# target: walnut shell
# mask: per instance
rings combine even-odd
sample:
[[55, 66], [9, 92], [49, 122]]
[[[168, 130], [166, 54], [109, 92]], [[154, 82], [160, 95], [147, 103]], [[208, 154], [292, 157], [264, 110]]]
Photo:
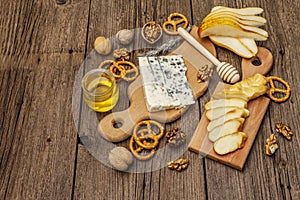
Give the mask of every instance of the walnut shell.
[[111, 165], [116, 169], [120, 171], [124, 171], [128, 169], [129, 165], [133, 162], [133, 157], [130, 151], [124, 147], [116, 147], [110, 151], [109, 156], [108, 158]]
[[102, 55], [107, 55], [111, 52], [112, 48], [112, 44], [110, 40], [107, 38], [100, 36], [101, 37], [97, 37], [94, 43], [94, 47], [97, 52]]
[[124, 44], [122, 45], [127, 45], [131, 43], [134, 37], [134, 32], [133, 30], [123, 29], [124, 30], [120, 30], [116, 35], [117, 40], [118, 38], [119, 43]]

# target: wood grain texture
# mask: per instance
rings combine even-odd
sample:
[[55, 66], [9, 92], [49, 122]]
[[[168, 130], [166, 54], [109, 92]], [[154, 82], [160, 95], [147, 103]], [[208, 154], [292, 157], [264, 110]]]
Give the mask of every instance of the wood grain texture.
[[[109, 193], [109, 196], [113, 198], [120, 198], [129, 196], [129, 199], [168, 199], [171, 193], [176, 197], [183, 197], [187, 195], [193, 199], [205, 198], [205, 194], [204, 179], [198, 177], [203, 177], [203, 167], [201, 159], [197, 160], [193, 164], [195, 172], [188, 175], [180, 174], [181, 179], [172, 178], [169, 175], [177, 172], [172, 172], [165, 168], [144, 174], [130, 174], [122, 177], [128, 180], [135, 181], [135, 183], [130, 183], [130, 188], [127, 184], [123, 187], [115, 189], [110, 188], [104, 189], [105, 191], [114, 190], [114, 193]], [[140, 2], [135, 6], [138, 18], [136, 26], [139, 27], [150, 20], [157, 19], [161, 24], [164, 19], [170, 12], [164, 1], [158, 2]], [[81, 198], [85, 194], [94, 193], [96, 189], [107, 183], [109, 177], [105, 176], [99, 179], [102, 175], [95, 172], [94, 168], [90, 168], [93, 170], [93, 180], [100, 180], [94, 182], [93, 185], [86, 184], [87, 177], [83, 174], [77, 174], [75, 189], [75, 197]], [[188, 110], [188, 114], [183, 116], [181, 119], [176, 122], [178, 124], [191, 135], [199, 118], [198, 106], [196, 105]], [[103, 174], [107, 172], [113, 176], [115, 173], [119, 174], [119, 173], [107, 167], [102, 166]], [[187, 187], [185, 195], [178, 189], [182, 185], [189, 185], [192, 187]], [[183, 2], [171, 9], [176, 11], [187, 2]], [[135, 44], [134, 48], [142, 46], [143, 41], [139, 40]], [[88, 164], [84, 162], [77, 166], [78, 171]], [[177, 187], [164, 187], [170, 183], [170, 177], [172, 180], [172, 185]], [[125, 103], [121, 101], [120, 104], [126, 106], [126, 101]], [[187, 10], [186, 15], [189, 16], [190, 10]], [[186, 146], [180, 151], [187, 150]], [[190, 156], [198, 158], [195, 154]], [[130, 17], [130, 13], [127, 13], [127, 17]], [[192, 184], [188, 184], [192, 178]], [[118, 145], [126, 145], [126, 142], [124, 143]], [[198, 192], [194, 192], [196, 187]], [[189, 179], [185, 179], [185, 177], [189, 177]], [[91, 23], [95, 23], [92, 20]], [[127, 21], [122, 23], [128, 23]]]
[[[300, 76], [299, 69], [299, 58], [298, 53], [300, 49], [299, 42], [300, 38], [299, 34], [295, 34], [295, 31], [300, 31], [299, 22], [299, 10], [300, 6], [299, 3], [289, 1], [285, 3], [278, 1], [276, 1], [274, 5], [269, 9], [268, 16], [276, 15], [278, 17], [272, 17], [268, 25], [268, 29], [272, 36], [272, 40], [268, 40], [267, 44], [272, 48], [276, 56], [274, 70], [270, 73], [273, 75], [280, 76], [289, 82], [291, 86], [291, 97], [287, 102], [280, 104], [271, 103], [270, 110], [270, 128], [273, 133], [275, 130], [275, 123], [281, 122], [290, 126], [296, 133], [300, 129], [299, 119], [300, 121], [299, 100], [300, 89], [299, 80]], [[300, 198], [300, 188], [299, 184], [300, 180], [300, 168], [295, 164], [299, 161], [299, 156], [296, 149], [299, 149], [300, 145], [299, 134], [295, 135], [292, 141], [288, 141], [279, 135], [280, 149], [273, 160], [275, 167], [276, 176], [282, 195], [287, 199], [296, 199]], [[277, 9], [278, 5], [281, 8]]]
[[[136, 124], [141, 121], [146, 119], [150, 119], [158, 121], [164, 123], [169, 123], [174, 121], [181, 117], [185, 112], [188, 108], [188, 107], [180, 109], [171, 109], [163, 111], [157, 112], [149, 112], [146, 106], [146, 101], [143, 88], [143, 84], [141, 74], [137, 79], [132, 82], [128, 87], [128, 95], [130, 100], [130, 104], [129, 108], [123, 111], [119, 112], [115, 112], [111, 113], [100, 120], [99, 124], [97, 129], [102, 136], [109, 141], [114, 142], [118, 142], [122, 141], [126, 139], [130, 136], [133, 129]], [[200, 53], [192, 46], [188, 43], [185, 40], [181, 45], [172, 52], [172, 54], [181, 55], [184, 57], [184, 61], [187, 69], [186, 76], [190, 87], [193, 93], [194, 98], [197, 99], [205, 93], [208, 87], [208, 82], [203, 82], [199, 83], [195, 74], [197, 74], [200, 66], [205, 66], [213, 67], [211, 63]], [[205, 39], [200, 40], [199, 36], [197, 34], [197, 28], [195, 25], [191, 31], [191, 35], [195, 38], [207, 49], [215, 55], [215, 48], [209, 40]], [[115, 128], [113, 122], [118, 122], [122, 123], [122, 127]]]
[[[1, 113], [0, 146], [0, 199], [44, 199], [71, 198], [72, 194], [74, 170], [77, 144], [77, 135], [73, 122], [71, 105], [73, 81], [76, 71], [84, 57], [84, 53], [78, 53], [74, 51], [84, 52], [88, 5], [86, 1], [70, 3], [63, 7], [59, 7], [54, 1], [15, 1], [7, 2], [1, 1], [1, 27], [0, 31], [1, 49]], [[77, 14], [80, 19], [71, 18], [72, 14]]]
[[[2, 86], [4, 86], [2, 93], [6, 94], [1, 106], [6, 114], [4, 119], [2, 119], [1, 140], [1, 196], [4, 198], [13, 199], [26, 198], [30, 199], [47, 198], [51, 199], [62, 194], [67, 198], [71, 197], [73, 184], [74, 162], [76, 155], [77, 136], [73, 122], [72, 115], [62, 116], [71, 111], [72, 90], [66, 88], [72, 88], [72, 80], [75, 74], [75, 67], [83, 57], [83, 54], [74, 56], [68, 54], [62, 55], [46, 55], [33, 56], [26, 61], [16, 63], [14, 64], [24, 66], [24, 69], [17, 69], [12, 66], [11, 69], [0, 71], [3, 78]], [[58, 63], [68, 64], [68, 68]], [[37, 62], [38, 58], [41, 60], [39, 64]]]
[[[79, 128], [78, 132], [81, 143], [78, 148], [76, 168], [76, 175], [74, 185], [74, 199], [114, 199], [131, 198], [140, 199], [143, 192], [143, 180], [144, 174], [133, 174], [121, 172], [112, 169], [109, 165], [107, 158], [109, 152], [116, 144], [107, 144], [101, 136], [94, 138], [95, 133], [90, 132], [97, 129], [98, 119], [102, 118], [108, 113], [100, 113], [96, 116], [92, 115], [90, 110], [83, 102], [79, 120]], [[106, 59], [114, 59], [111, 55], [107, 56], [100, 56], [93, 50], [94, 40], [99, 36], [103, 36], [109, 38], [113, 37], [118, 31], [125, 28], [130, 29], [135, 27], [136, 12], [134, 8], [138, 6], [137, 2], [119, 1], [116, 0], [112, 1], [92, 0], [90, 3], [87, 43], [87, 52], [85, 62], [82, 68], [82, 74], [92, 69], [97, 67], [100, 63]], [[129, 105], [129, 101], [127, 93], [128, 83], [123, 82], [118, 83], [120, 92], [120, 100], [113, 111], [120, 111], [126, 109]], [[96, 155], [97, 148], [101, 147], [101, 144], [110, 145], [103, 148], [102, 155]], [[94, 140], [99, 140], [99, 146], [89, 148], [88, 144]], [[113, 39], [113, 50], [122, 47]], [[127, 48], [132, 50], [133, 44], [127, 46]], [[85, 144], [84, 148], [81, 144]]]
[[[189, 150], [228, 165], [232, 167], [237, 169], [242, 170], [253, 143], [255, 139], [262, 120], [268, 108], [269, 103], [271, 99], [264, 97], [260, 97], [253, 100], [248, 103], [247, 108], [250, 112], [250, 116], [246, 118], [246, 120], [243, 126], [242, 132], [246, 133], [248, 136], [244, 147], [234, 152], [230, 153], [226, 155], [218, 155], [213, 149], [213, 143], [209, 140], [208, 135], [207, 128], [209, 121], [205, 115], [205, 112], [202, 116], [189, 145]], [[273, 61], [272, 53], [263, 47], [259, 47], [259, 50], [255, 59], [242, 59], [242, 79], [250, 77], [258, 73], [265, 75], [272, 69]], [[216, 87], [214, 93], [222, 91], [225, 88], [230, 87], [230, 85], [220, 82]], [[252, 65], [252, 60], [259, 59], [261, 63], [259, 66]]]
[[[299, 119], [300, 114], [299, 61], [300, 39], [299, 14], [300, 6], [298, 1], [262, 0], [186, 0], [182, 1], [160, 0], [147, 1], [143, 0], [127, 1], [82, 0], [8, 1], [0, 0], [0, 95], [0, 123], [0, 199], [300, 199], [299, 179], [300, 175], [299, 160], [300, 141], [298, 132], [300, 128]], [[89, 133], [81, 132], [97, 124], [98, 120], [86, 124], [81, 121], [88, 109], [81, 102], [81, 91], [76, 90], [79, 97], [72, 102], [79, 106], [71, 108], [72, 100], [73, 82], [77, 87], [81, 87], [75, 76], [81, 77], [84, 73], [97, 66], [100, 61], [107, 58], [97, 55], [93, 50], [93, 43], [96, 37], [100, 35], [107, 37], [113, 36], [119, 29], [141, 27], [146, 22], [154, 20], [162, 24], [171, 12], [179, 12], [185, 14], [192, 24], [198, 25], [209, 12], [211, 8], [218, 5], [237, 7], [258, 6], [264, 9], [263, 15], [269, 21], [264, 28], [269, 32], [269, 40], [257, 44], [268, 48], [274, 56], [274, 66], [270, 74], [282, 77], [291, 84], [292, 93], [290, 99], [282, 104], [270, 103], [268, 111], [263, 120], [244, 168], [241, 172], [208, 159], [201, 159], [195, 154], [187, 151], [187, 146], [182, 146], [179, 150], [179, 154], [190, 160], [190, 167], [181, 174], [166, 168], [146, 173], [124, 173], [116, 171], [95, 159], [83, 144], [78, 144], [76, 129], [79, 129], [79, 137]], [[203, 107], [220, 79], [215, 72], [207, 93], [176, 122], [164, 125], [167, 130], [179, 126], [189, 135], [189, 141], [204, 111]], [[295, 134], [290, 142], [279, 136], [279, 149], [272, 158], [264, 154], [265, 139], [274, 131], [276, 121], [290, 125]], [[236, 66], [240, 70], [241, 58], [222, 48], [217, 48], [218, 58]], [[127, 91], [128, 83], [120, 82], [122, 100], [115, 109], [118, 111], [126, 109], [129, 105]], [[127, 48], [132, 49], [140, 45], [142, 41], [138, 40]], [[89, 141], [90, 137], [80, 137], [80, 142]], [[74, 126], [72, 114], [77, 120]], [[99, 120], [105, 115], [96, 115]], [[117, 145], [127, 146], [126, 142]], [[120, 46], [114, 43], [116, 49]], [[136, 54], [131, 57], [136, 60]]]
[[[286, 166], [287, 156], [288, 153], [295, 164], [294, 158], [297, 154], [285, 152], [284, 156], [281, 156], [282, 152], [279, 150], [272, 158], [265, 155], [264, 151], [265, 139], [274, 131], [274, 126], [275, 122], [285, 119], [288, 121], [298, 119], [299, 114], [295, 104], [298, 100], [292, 98], [287, 102], [282, 104], [270, 103], [269, 110], [263, 121], [247, 161], [244, 169], [241, 173], [230, 169], [222, 167], [214, 161], [206, 160], [207, 192], [208, 199], [221, 199], [225, 198], [248, 199], [260, 199], [264, 198], [287, 199], [294, 199], [299, 196], [299, 188], [297, 184], [291, 186], [290, 179], [295, 183], [296, 179], [299, 183], [299, 178], [289, 177], [289, 173]], [[274, 4], [270, 1], [248, 1], [214, 1], [214, 5], [227, 5], [233, 7], [260, 6], [265, 10], [262, 15], [267, 18], [268, 22], [265, 28], [270, 33], [270, 37], [266, 42], [260, 43], [271, 51], [274, 57], [274, 66], [270, 74], [282, 77], [290, 82], [295, 94], [299, 94], [299, 86], [293, 86], [293, 79], [299, 75], [294, 73], [299, 70], [294, 66], [296, 61], [294, 53], [294, 58], [284, 55], [288, 52], [293, 53], [295, 49], [299, 49], [299, 39], [287, 30], [296, 29], [296, 19], [300, 17], [294, 16], [299, 6], [292, 2], [283, 3], [278, 1]], [[224, 49], [217, 48], [219, 59], [233, 64], [240, 67], [240, 58]], [[299, 167], [293, 167], [293, 174], [299, 174]], [[299, 145], [298, 139], [294, 138], [293, 143], [297, 149]], [[284, 143], [280, 149], [286, 149], [291, 148], [292, 144], [290, 142], [287, 148]], [[197, 4], [200, 8], [200, 2], [193, 1], [195, 11]], [[202, 98], [201, 108], [208, 99]], [[292, 123], [296, 130], [300, 126], [296, 123]], [[285, 17], [288, 11], [292, 17]], [[289, 67], [281, 68], [282, 64]], [[292, 187], [294, 196], [291, 195]], [[288, 41], [282, 38], [290, 38]], [[291, 112], [284, 112], [289, 109]], [[277, 9], [279, 5], [282, 9]], [[234, 188], [229, 185], [235, 185]], [[253, 185], [256, 185], [254, 190]], [[279, 142], [285, 142], [280, 140]]]

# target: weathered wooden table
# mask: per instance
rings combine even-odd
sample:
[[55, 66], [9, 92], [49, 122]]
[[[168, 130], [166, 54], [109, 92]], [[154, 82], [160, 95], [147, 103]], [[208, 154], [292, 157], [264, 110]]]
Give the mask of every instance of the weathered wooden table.
[[[1, 81], [0, 118], [0, 199], [180, 199], [300, 199], [299, 139], [300, 91], [299, 82], [300, 78], [299, 61], [300, 44], [299, 11], [299, 1], [259, 0], [226, 1], [222, 0], [215, 1], [205, 0], [142, 1], [66, 0], [47, 0], [7, 1], [1, 0], [0, 7], [0, 77]], [[268, 22], [265, 28], [271, 35], [267, 41], [259, 44], [269, 49], [274, 55], [274, 66], [270, 74], [282, 77], [291, 84], [292, 92], [291, 98], [286, 102], [281, 104], [271, 103], [259, 131], [243, 171], [239, 171], [205, 158], [201, 159], [196, 154], [186, 151], [182, 157], [190, 159], [190, 167], [181, 174], [166, 168], [146, 173], [125, 173], [116, 171], [96, 160], [81, 143], [78, 133], [84, 125], [79, 121], [75, 124], [72, 116], [81, 116], [83, 106], [74, 111], [72, 107], [73, 86], [76, 75], [82, 73], [80, 66], [93, 50], [93, 43], [96, 37], [102, 35], [108, 37], [116, 34], [118, 30], [136, 28], [151, 20], [162, 23], [171, 12], [180, 12], [186, 15], [192, 24], [198, 25], [215, 5], [235, 7], [258, 6], [264, 8], [263, 16], [267, 18]], [[273, 157], [266, 156], [264, 152], [265, 138], [274, 131], [276, 122], [282, 122], [289, 125], [296, 133], [290, 142], [280, 137], [280, 148]], [[180, 120], [166, 126], [171, 127], [181, 124], [189, 134], [193, 133], [203, 111], [203, 104], [209, 100], [209, 94], [204, 94]], [[218, 59], [240, 66], [241, 58], [226, 50], [217, 47]], [[126, 92], [120, 92], [121, 96], [117, 109], [121, 110], [127, 108], [129, 103]], [[126, 91], [128, 84], [122, 81], [119, 89]]]

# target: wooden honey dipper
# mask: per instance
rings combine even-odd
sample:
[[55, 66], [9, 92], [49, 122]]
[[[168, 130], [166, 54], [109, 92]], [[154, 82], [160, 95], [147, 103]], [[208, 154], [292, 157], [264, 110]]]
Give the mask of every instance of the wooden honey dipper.
[[196, 40], [184, 29], [180, 27], [179, 29], [178, 27], [178, 33], [196, 49], [211, 62], [217, 67], [217, 71], [222, 80], [229, 83], [235, 83], [240, 80], [240, 76], [236, 68], [230, 64], [225, 62], [221, 62], [215, 57], [205, 48]]

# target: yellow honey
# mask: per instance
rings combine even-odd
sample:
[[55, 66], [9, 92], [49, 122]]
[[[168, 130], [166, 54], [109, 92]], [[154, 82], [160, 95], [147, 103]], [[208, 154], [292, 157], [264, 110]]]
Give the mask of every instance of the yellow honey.
[[111, 110], [116, 104], [118, 100], [119, 96], [119, 92], [115, 79], [111, 73], [109, 71], [101, 69], [95, 69], [90, 71], [83, 77], [82, 84], [84, 100], [89, 107], [94, 110], [98, 112], [105, 112]]

